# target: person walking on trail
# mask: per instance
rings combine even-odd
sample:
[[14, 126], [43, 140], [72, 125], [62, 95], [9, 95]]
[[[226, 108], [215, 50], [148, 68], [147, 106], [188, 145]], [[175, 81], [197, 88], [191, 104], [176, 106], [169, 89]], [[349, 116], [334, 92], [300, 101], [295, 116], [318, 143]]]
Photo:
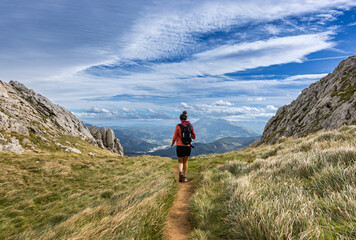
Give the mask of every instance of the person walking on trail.
[[195, 139], [196, 137], [193, 126], [188, 120], [187, 122], [187, 113], [188, 112], [184, 111], [183, 112], [180, 116], [181, 123], [176, 125], [175, 131], [173, 137], [171, 147], [173, 147], [175, 142], [176, 144], [176, 150], [178, 159], [179, 177], [179, 182], [187, 182], [186, 173], [187, 175], [188, 163], [188, 157], [190, 156], [191, 152], [192, 144], [191, 146], [192, 139]]

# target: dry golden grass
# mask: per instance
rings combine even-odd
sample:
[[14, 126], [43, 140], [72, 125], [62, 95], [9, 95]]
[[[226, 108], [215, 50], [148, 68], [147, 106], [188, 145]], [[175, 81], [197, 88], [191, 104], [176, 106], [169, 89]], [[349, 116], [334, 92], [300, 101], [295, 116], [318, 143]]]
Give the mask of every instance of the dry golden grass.
[[[40, 154], [29, 152], [20, 155], [2, 152], [0, 154], [0, 239], [161, 239], [164, 229], [169, 208], [172, 204], [176, 189], [176, 185], [173, 174], [170, 168], [173, 160], [166, 158], [143, 156], [133, 158], [121, 157], [74, 138], [63, 136], [62, 141], [69, 141], [82, 151], [81, 155], [73, 153], [66, 153], [52, 145], [45, 144]], [[87, 155], [90, 152], [94, 153], [95, 157]]]
[[197, 191], [193, 197], [190, 205], [197, 229], [193, 232], [191, 239], [356, 239], [356, 126], [348, 126], [335, 131], [322, 132], [303, 138], [296, 139], [286, 138], [280, 139], [275, 145], [266, 145], [255, 148], [249, 148], [223, 156], [238, 161], [232, 161], [213, 170], [205, 171]]
[[[356, 239], [356, 126], [348, 126], [335, 131], [323, 132], [299, 139], [281, 138], [275, 145], [266, 145], [255, 148], [250, 147], [237, 152], [200, 156], [190, 159], [188, 177], [194, 177], [201, 174], [201, 179], [198, 183], [197, 190], [190, 203], [196, 228], [190, 239]], [[162, 239], [168, 210], [172, 204], [176, 190], [176, 185], [171, 167], [175, 162], [167, 158], [143, 156], [132, 158], [118, 156], [72, 137], [60, 136], [57, 142], [80, 149], [83, 154], [67, 153], [53, 144], [34, 139], [41, 153], [27, 152], [21, 155], [0, 152], [0, 239]], [[95, 156], [89, 156], [89, 152], [93, 152]], [[22, 136], [16, 136], [21, 140]]]

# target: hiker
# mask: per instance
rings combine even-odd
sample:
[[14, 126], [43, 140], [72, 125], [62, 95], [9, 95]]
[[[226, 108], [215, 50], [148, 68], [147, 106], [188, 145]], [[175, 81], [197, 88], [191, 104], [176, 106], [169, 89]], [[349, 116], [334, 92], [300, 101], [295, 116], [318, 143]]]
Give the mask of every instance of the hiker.
[[183, 111], [183, 112], [180, 116], [181, 123], [176, 125], [175, 131], [173, 137], [171, 147], [173, 147], [175, 142], [176, 142], [176, 150], [178, 159], [179, 177], [179, 182], [187, 182], [186, 173], [187, 175], [188, 163], [188, 157], [190, 156], [192, 145], [191, 146], [192, 139], [195, 139], [196, 137], [193, 126], [192, 125], [188, 120], [187, 122], [187, 111]]

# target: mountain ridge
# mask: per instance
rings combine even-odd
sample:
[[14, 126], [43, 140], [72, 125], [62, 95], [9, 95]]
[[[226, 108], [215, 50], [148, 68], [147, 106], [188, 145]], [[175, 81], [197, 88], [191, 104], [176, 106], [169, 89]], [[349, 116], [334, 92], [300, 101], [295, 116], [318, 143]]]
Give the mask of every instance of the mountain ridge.
[[84, 124], [79, 120], [69, 111], [60, 105], [54, 104], [47, 98], [41, 95], [36, 93], [21, 83], [16, 81], [11, 81], [7, 83], [0, 81], [0, 124], [1, 122], [0, 128], [6, 132], [15, 132], [20, 134], [29, 135], [29, 132], [33, 132], [37, 134], [45, 133], [46, 129], [50, 132], [55, 134], [59, 131], [63, 131], [73, 136], [77, 136], [90, 141], [94, 143], [94, 139]]
[[282, 136], [287, 137], [291, 136], [295, 137], [308, 135], [310, 133], [326, 129], [336, 129], [344, 125], [356, 124], [356, 56], [352, 56], [347, 59], [340, 62], [333, 72], [324, 77], [320, 80], [312, 84], [307, 88], [303, 90], [296, 100], [292, 101], [291, 104], [286, 105], [279, 108], [275, 116], [270, 119], [266, 125], [261, 139], [256, 144], [267, 143], [274, 143]]
[[[26, 146], [28, 151], [41, 151], [38, 148], [39, 142], [53, 149], [61, 148], [65, 151], [69, 151], [81, 154], [80, 150], [68, 144], [66, 145], [58, 141], [61, 135], [66, 135], [79, 138], [83, 141], [87, 141], [93, 145], [98, 147], [97, 140], [92, 133], [83, 122], [78, 119], [75, 115], [63, 107], [53, 103], [47, 98], [39, 94], [28, 88], [22, 83], [15, 81], [6, 82], [0, 81], [0, 150], [10, 151], [17, 153], [23, 153]], [[116, 139], [114, 133], [110, 129], [106, 149], [123, 156], [123, 151], [118, 139]], [[18, 139], [21, 138], [22, 142]]]
[[227, 137], [250, 137], [259, 136], [261, 135], [249, 128], [240, 126], [229, 121], [223, 119], [207, 118], [202, 118], [197, 121], [193, 123], [194, 128], [197, 134], [197, 139], [201, 142], [205, 143], [209, 143], [222, 138]]

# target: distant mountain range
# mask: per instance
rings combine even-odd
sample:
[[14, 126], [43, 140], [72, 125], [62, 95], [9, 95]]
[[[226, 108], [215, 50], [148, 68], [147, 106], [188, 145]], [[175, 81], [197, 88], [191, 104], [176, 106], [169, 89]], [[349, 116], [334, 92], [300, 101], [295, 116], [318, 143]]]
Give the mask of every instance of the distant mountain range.
[[131, 127], [112, 127], [113, 130], [116, 136], [118, 136], [123, 147], [125, 151], [125, 155], [131, 156], [134, 155], [140, 155], [148, 152], [154, 149], [164, 145], [168, 145], [170, 143], [173, 133], [172, 127], [162, 126], [133, 126]]
[[222, 119], [205, 118], [199, 120], [193, 124], [195, 131], [197, 134], [197, 141], [200, 142], [207, 143], [212, 142], [219, 139], [229, 137], [253, 137], [261, 135], [251, 129], [246, 127], [239, 126], [229, 121]]
[[[210, 143], [196, 143], [194, 148], [192, 150], [191, 156], [195, 156], [204, 154], [221, 153], [229, 152], [238, 150], [245, 147], [258, 140], [261, 137], [242, 137], [238, 138], [234, 137], [227, 137], [215, 141]], [[152, 155], [156, 156], [176, 158], [176, 148], [167, 147], [167, 148], [159, 150], [153, 152], [145, 153], [148, 155]]]
[[135, 135], [128, 133], [129, 131], [118, 129], [114, 129], [114, 132], [116, 136], [120, 136], [120, 142], [122, 145], [125, 151], [125, 155], [129, 155], [130, 156], [135, 155], [139, 155], [147, 152], [161, 145], [158, 141], [151, 140], [151, 141], [147, 139], [142, 139], [138, 137], [140, 135]]
[[[125, 155], [131, 156], [144, 154], [159, 153], [164, 150], [156, 150], [158, 149], [162, 149], [170, 144], [174, 132], [175, 126], [139, 126], [125, 127], [111, 126], [115, 134], [119, 139], [125, 151]], [[219, 144], [225, 144], [233, 146], [235, 142], [231, 140], [237, 137], [256, 137], [261, 135], [246, 127], [242, 127], [234, 124], [226, 120], [209, 118], [204, 118], [192, 123], [194, 127], [197, 137], [196, 141], [198, 145], [211, 142], [224, 138]], [[231, 151], [229, 147], [223, 147], [216, 143], [217, 144], [215, 148], [208, 149], [207, 147], [201, 147], [198, 154], [205, 154], [214, 152], [219, 153]], [[211, 149], [219, 149], [217, 151]], [[228, 141], [232, 141], [229, 144]]]

